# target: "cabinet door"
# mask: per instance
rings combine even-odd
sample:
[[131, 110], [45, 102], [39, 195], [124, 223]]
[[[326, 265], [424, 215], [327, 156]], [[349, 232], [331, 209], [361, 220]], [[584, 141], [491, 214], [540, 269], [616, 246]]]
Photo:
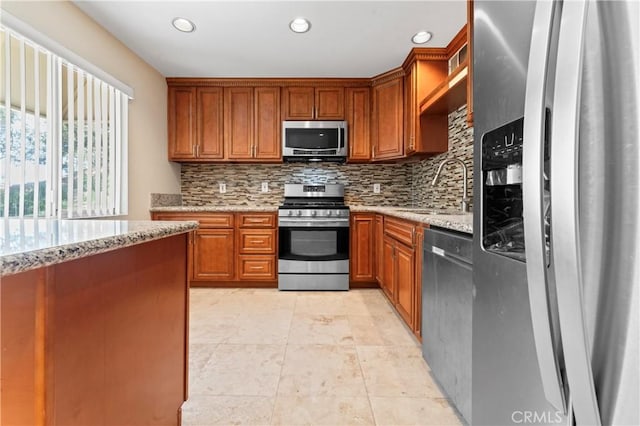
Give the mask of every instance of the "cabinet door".
[[224, 159], [223, 126], [223, 89], [219, 87], [202, 87], [197, 89], [197, 105], [196, 109], [197, 117], [197, 147], [196, 149], [197, 157], [203, 159]]
[[283, 89], [282, 110], [283, 120], [310, 120], [314, 119], [314, 109], [315, 103], [314, 99], [315, 89], [312, 87], [286, 87]]
[[373, 98], [374, 112], [373, 121], [374, 125], [373, 140], [374, 154], [373, 159], [378, 160], [396, 158], [402, 157], [404, 144], [403, 139], [403, 79], [400, 77], [373, 87]]
[[201, 229], [195, 232], [194, 240], [193, 279], [198, 280], [224, 281], [233, 280], [234, 276], [234, 233], [233, 229]]
[[315, 88], [315, 119], [322, 120], [344, 120], [344, 88], [329, 87]]
[[405, 76], [404, 83], [404, 97], [405, 101], [404, 110], [405, 117], [404, 138], [404, 143], [405, 155], [409, 155], [415, 152], [416, 140], [417, 133], [416, 132], [416, 118], [419, 113], [418, 109], [417, 90], [417, 79], [418, 75], [416, 62], [414, 63]]
[[414, 301], [413, 330], [417, 338], [421, 341], [422, 339], [422, 334], [421, 330], [422, 322], [422, 275], [423, 259], [424, 229], [419, 227], [416, 233], [416, 241], [414, 261], [415, 272]]
[[382, 215], [377, 214], [375, 217], [375, 276], [376, 280], [382, 287], [384, 264], [383, 242], [384, 230], [383, 226], [384, 224]]
[[398, 312], [403, 318], [409, 327], [413, 329], [414, 311], [415, 269], [415, 253], [414, 249], [406, 246], [398, 242], [395, 247], [395, 256], [397, 272], [396, 273], [396, 308]]
[[168, 87], [168, 155], [170, 160], [187, 160], [195, 158], [196, 132], [195, 114], [196, 102], [196, 89], [192, 87]]
[[383, 237], [383, 244], [382, 253], [383, 259], [383, 266], [381, 286], [388, 298], [395, 304], [395, 276], [396, 272], [395, 261], [395, 244], [394, 240], [388, 237]]
[[370, 214], [353, 214], [351, 219], [350, 252], [350, 281], [371, 282], [375, 280], [374, 259], [374, 215]]
[[370, 88], [348, 88], [346, 91], [346, 117], [348, 125], [348, 129], [349, 161], [369, 161], [371, 157], [370, 123], [371, 119], [370, 106]]
[[236, 87], [224, 88], [224, 124], [225, 146], [227, 154], [227, 158], [231, 160], [246, 160], [252, 158], [253, 148], [253, 88]]
[[254, 138], [254, 158], [264, 160], [277, 160], [281, 159], [281, 147], [282, 143], [281, 138], [280, 99], [280, 87], [257, 87], [254, 92], [255, 102], [255, 110], [254, 121], [255, 125]]

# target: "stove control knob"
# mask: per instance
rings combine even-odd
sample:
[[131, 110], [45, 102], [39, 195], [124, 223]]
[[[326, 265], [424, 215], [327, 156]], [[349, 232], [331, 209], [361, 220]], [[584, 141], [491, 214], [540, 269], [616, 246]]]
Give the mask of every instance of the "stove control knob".
[[337, 216], [343, 216], [342, 211], [338, 210], [335, 212]]
[[311, 216], [315, 217], [317, 213], [315, 210], [311, 212]]
[[296, 211], [296, 216], [301, 216], [301, 211], [299, 210]]
[[333, 212], [329, 210], [330, 211], [327, 211], [326, 215], [328, 216], [332, 216], [333, 214]]
[[287, 213], [288, 216], [292, 216], [293, 215], [293, 211], [289, 210]]

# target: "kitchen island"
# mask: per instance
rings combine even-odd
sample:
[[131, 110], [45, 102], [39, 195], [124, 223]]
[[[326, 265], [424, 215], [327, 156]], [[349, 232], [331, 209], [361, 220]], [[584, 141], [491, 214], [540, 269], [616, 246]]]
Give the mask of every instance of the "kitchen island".
[[188, 233], [197, 228], [196, 222], [165, 222], [97, 220], [32, 220], [4, 219], [0, 232], [0, 329], [1, 357], [0, 424], [63, 425], [179, 425], [180, 407], [186, 398], [187, 382], [187, 338], [188, 316], [187, 253]]

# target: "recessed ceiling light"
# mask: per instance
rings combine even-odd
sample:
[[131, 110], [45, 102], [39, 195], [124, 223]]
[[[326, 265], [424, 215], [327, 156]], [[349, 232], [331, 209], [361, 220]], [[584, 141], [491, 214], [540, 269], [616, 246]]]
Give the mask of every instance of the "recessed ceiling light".
[[306, 19], [301, 17], [297, 17], [299, 18], [296, 18], [290, 22], [289, 26], [292, 31], [296, 33], [303, 33], [308, 32], [311, 26], [310, 22]]
[[179, 18], [175, 18], [172, 22], [173, 26], [178, 30], [184, 32], [193, 32], [195, 29], [195, 25], [189, 20], [185, 18], [183, 18], [177, 17]]
[[430, 32], [425, 31], [421, 31], [417, 33], [412, 37], [412, 42], [415, 44], [423, 44], [427, 42], [431, 39], [432, 35]]

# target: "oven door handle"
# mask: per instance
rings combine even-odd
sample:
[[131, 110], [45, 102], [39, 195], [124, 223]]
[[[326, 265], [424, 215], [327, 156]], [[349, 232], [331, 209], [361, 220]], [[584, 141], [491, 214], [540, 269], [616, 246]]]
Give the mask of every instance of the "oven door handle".
[[338, 220], [334, 219], [318, 219], [310, 220], [302, 219], [304, 220], [288, 219], [279, 219], [279, 227], [349, 227], [349, 219], [342, 219]]

